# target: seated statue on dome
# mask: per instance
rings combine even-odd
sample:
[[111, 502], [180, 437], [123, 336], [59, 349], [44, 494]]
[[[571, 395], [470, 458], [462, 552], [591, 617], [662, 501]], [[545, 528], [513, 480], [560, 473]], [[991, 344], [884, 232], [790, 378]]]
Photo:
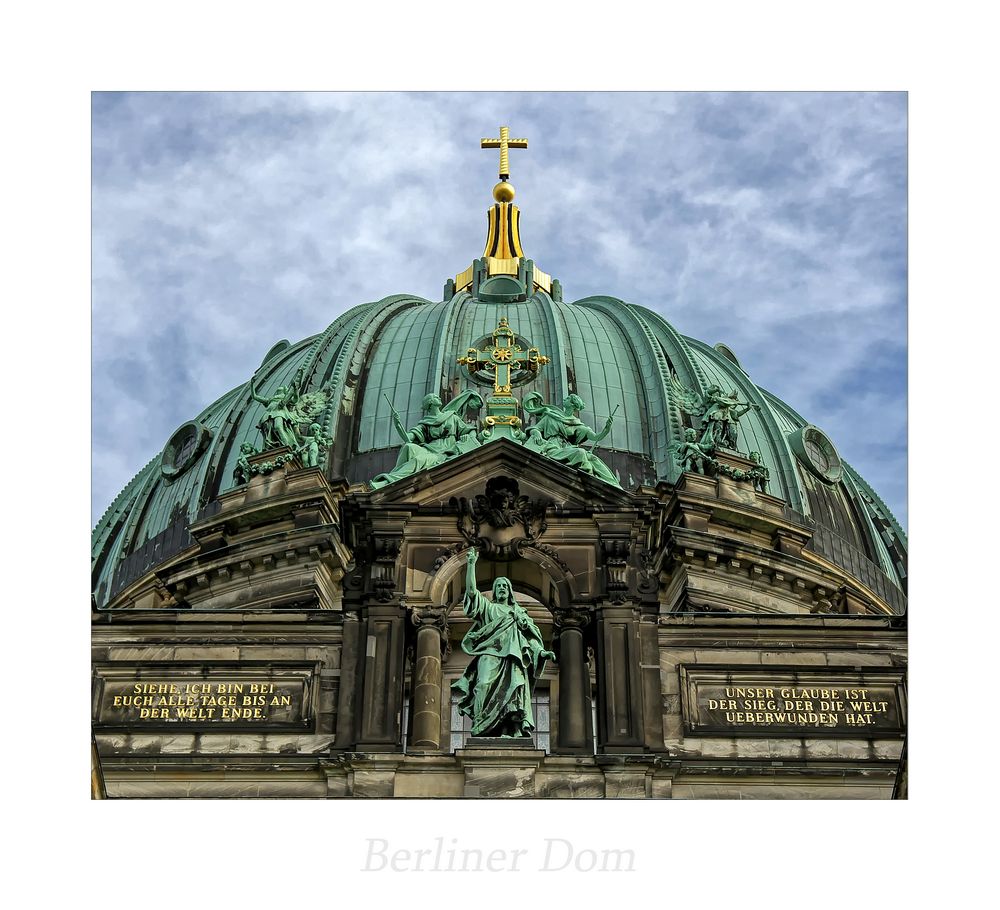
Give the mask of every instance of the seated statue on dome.
[[537, 392], [529, 392], [523, 399], [522, 408], [536, 418], [534, 425], [528, 430], [528, 438], [524, 446], [547, 457], [571, 466], [620, 488], [618, 480], [603, 461], [583, 446], [588, 442], [592, 446], [607, 436], [612, 427], [614, 416], [609, 417], [602, 431], [597, 432], [582, 422], [577, 414], [587, 406], [577, 394], [570, 394], [564, 401], [562, 409], [555, 406], [543, 403], [541, 395]]
[[476, 426], [465, 421], [461, 415], [467, 408], [480, 409], [483, 405], [483, 398], [475, 390], [466, 390], [444, 405], [439, 394], [428, 394], [422, 401], [423, 417], [417, 425], [409, 430], [405, 429], [399, 415], [392, 406], [393, 424], [404, 442], [398, 455], [396, 465], [391, 471], [379, 474], [369, 482], [370, 489], [375, 489], [439, 464], [457, 455], [475, 448], [479, 443]]

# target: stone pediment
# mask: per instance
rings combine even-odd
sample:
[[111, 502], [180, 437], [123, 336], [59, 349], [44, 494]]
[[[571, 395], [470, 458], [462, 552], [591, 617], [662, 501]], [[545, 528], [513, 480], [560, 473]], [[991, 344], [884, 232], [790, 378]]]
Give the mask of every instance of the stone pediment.
[[538, 500], [551, 501], [559, 510], [597, 512], [631, 510], [635, 509], [635, 497], [631, 494], [575, 469], [534, 452], [509, 439], [499, 439], [438, 465], [402, 479], [365, 495], [373, 506], [404, 505], [408, 507], [445, 506], [452, 497], [461, 498], [481, 491], [486, 481], [493, 477], [506, 476], [517, 481], [522, 495]]

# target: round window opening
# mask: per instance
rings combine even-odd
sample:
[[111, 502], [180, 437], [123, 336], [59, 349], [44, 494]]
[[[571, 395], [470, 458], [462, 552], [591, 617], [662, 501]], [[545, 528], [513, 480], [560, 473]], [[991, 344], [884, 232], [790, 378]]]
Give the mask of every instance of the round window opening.
[[814, 426], [807, 426], [793, 434], [790, 438], [791, 445], [796, 454], [809, 470], [828, 483], [835, 483], [841, 481], [843, 474], [842, 461], [834, 445], [827, 435]]
[[165, 447], [161, 456], [161, 472], [168, 481], [173, 480], [189, 468], [198, 458], [205, 449], [211, 436], [210, 431], [200, 423], [192, 421], [184, 424], [173, 434]]

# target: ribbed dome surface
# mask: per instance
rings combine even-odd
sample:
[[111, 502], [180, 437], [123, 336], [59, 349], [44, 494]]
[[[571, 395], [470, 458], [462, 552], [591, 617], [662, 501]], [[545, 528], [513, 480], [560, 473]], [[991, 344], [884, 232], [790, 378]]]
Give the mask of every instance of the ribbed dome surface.
[[[617, 406], [613, 431], [596, 448], [626, 489], [676, 480], [680, 472], [669, 447], [683, 435], [685, 419], [670, 378], [702, 393], [712, 384], [739, 391], [740, 399], [760, 406], [740, 419], [738, 449], [759, 452], [770, 473], [769, 492], [786, 500], [789, 510], [815, 526], [813, 548], [903, 608], [906, 538], [884, 504], [854, 471], [844, 464], [842, 479], [831, 483], [808, 469], [793, 440], [809, 424], [790, 407], [755, 385], [730, 352], [682, 336], [653, 311], [608, 296], [561, 303], [540, 290], [521, 303], [487, 303], [464, 292], [439, 303], [401, 294], [355, 307], [334, 321], [325, 332], [293, 345], [276, 345], [258, 371], [258, 391], [266, 395], [304, 369], [309, 390], [330, 384], [334, 401], [325, 416], [325, 429], [335, 441], [327, 462], [328, 474], [358, 484], [393, 466], [399, 446], [391, 424], [388, 397], [408, 427], [420, 420], [422, 397], [434, 391], [447, 400], [470, 383], [456, 359], [506, 317], [512, 329], [551, 359], [534, 381], [515, 390], [516, 398], [533, 389], [555, 404], [574, 391], [588, 404], [581, 419], [599, 429]], [[193, 460], [172, 477], [155, 457], [116, 498], [93, 532], [94, 590], [98, 607], [133, 580], [192, 543], [186, 526], [234, 484], [233, 473], [241, 442], [259, 445], [263, 407], [251, 398], [248, 382], [225, 395], [192, 420], [207, 430]]]

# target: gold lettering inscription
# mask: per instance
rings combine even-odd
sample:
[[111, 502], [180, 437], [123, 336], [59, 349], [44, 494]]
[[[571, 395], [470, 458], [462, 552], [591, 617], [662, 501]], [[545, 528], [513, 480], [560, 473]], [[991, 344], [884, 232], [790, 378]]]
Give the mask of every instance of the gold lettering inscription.
[[135, 682], [108, 694], [104, 703], [106, 713], [103, 722], [158, 721], [195, 722], [199, 721], [256, 723], [273, 722], [285, 723], [296, 721], [292, 695], [300, 690], [298, 682], [290, 685], [271, 681], [237, 682], [225, 681], [169, 682]]
[[855, 734], [861, 729], [870, 728], [874, 734], [878, 729], [899, 730], [903, 722], [894, 686], [890, 684], [869, 685], [864, 687], [820, 685], [795, 685], [746, 686], [699, 682], [696, 689], [698, 720], [697, 725], [720, 731], [731, 728], [744, 728], [747, 732], [759, 728], [774, 730], [771, 735], [780, 735], [780, 727], [795, 732], [811, 729], [827, 732], [842, 731]]

